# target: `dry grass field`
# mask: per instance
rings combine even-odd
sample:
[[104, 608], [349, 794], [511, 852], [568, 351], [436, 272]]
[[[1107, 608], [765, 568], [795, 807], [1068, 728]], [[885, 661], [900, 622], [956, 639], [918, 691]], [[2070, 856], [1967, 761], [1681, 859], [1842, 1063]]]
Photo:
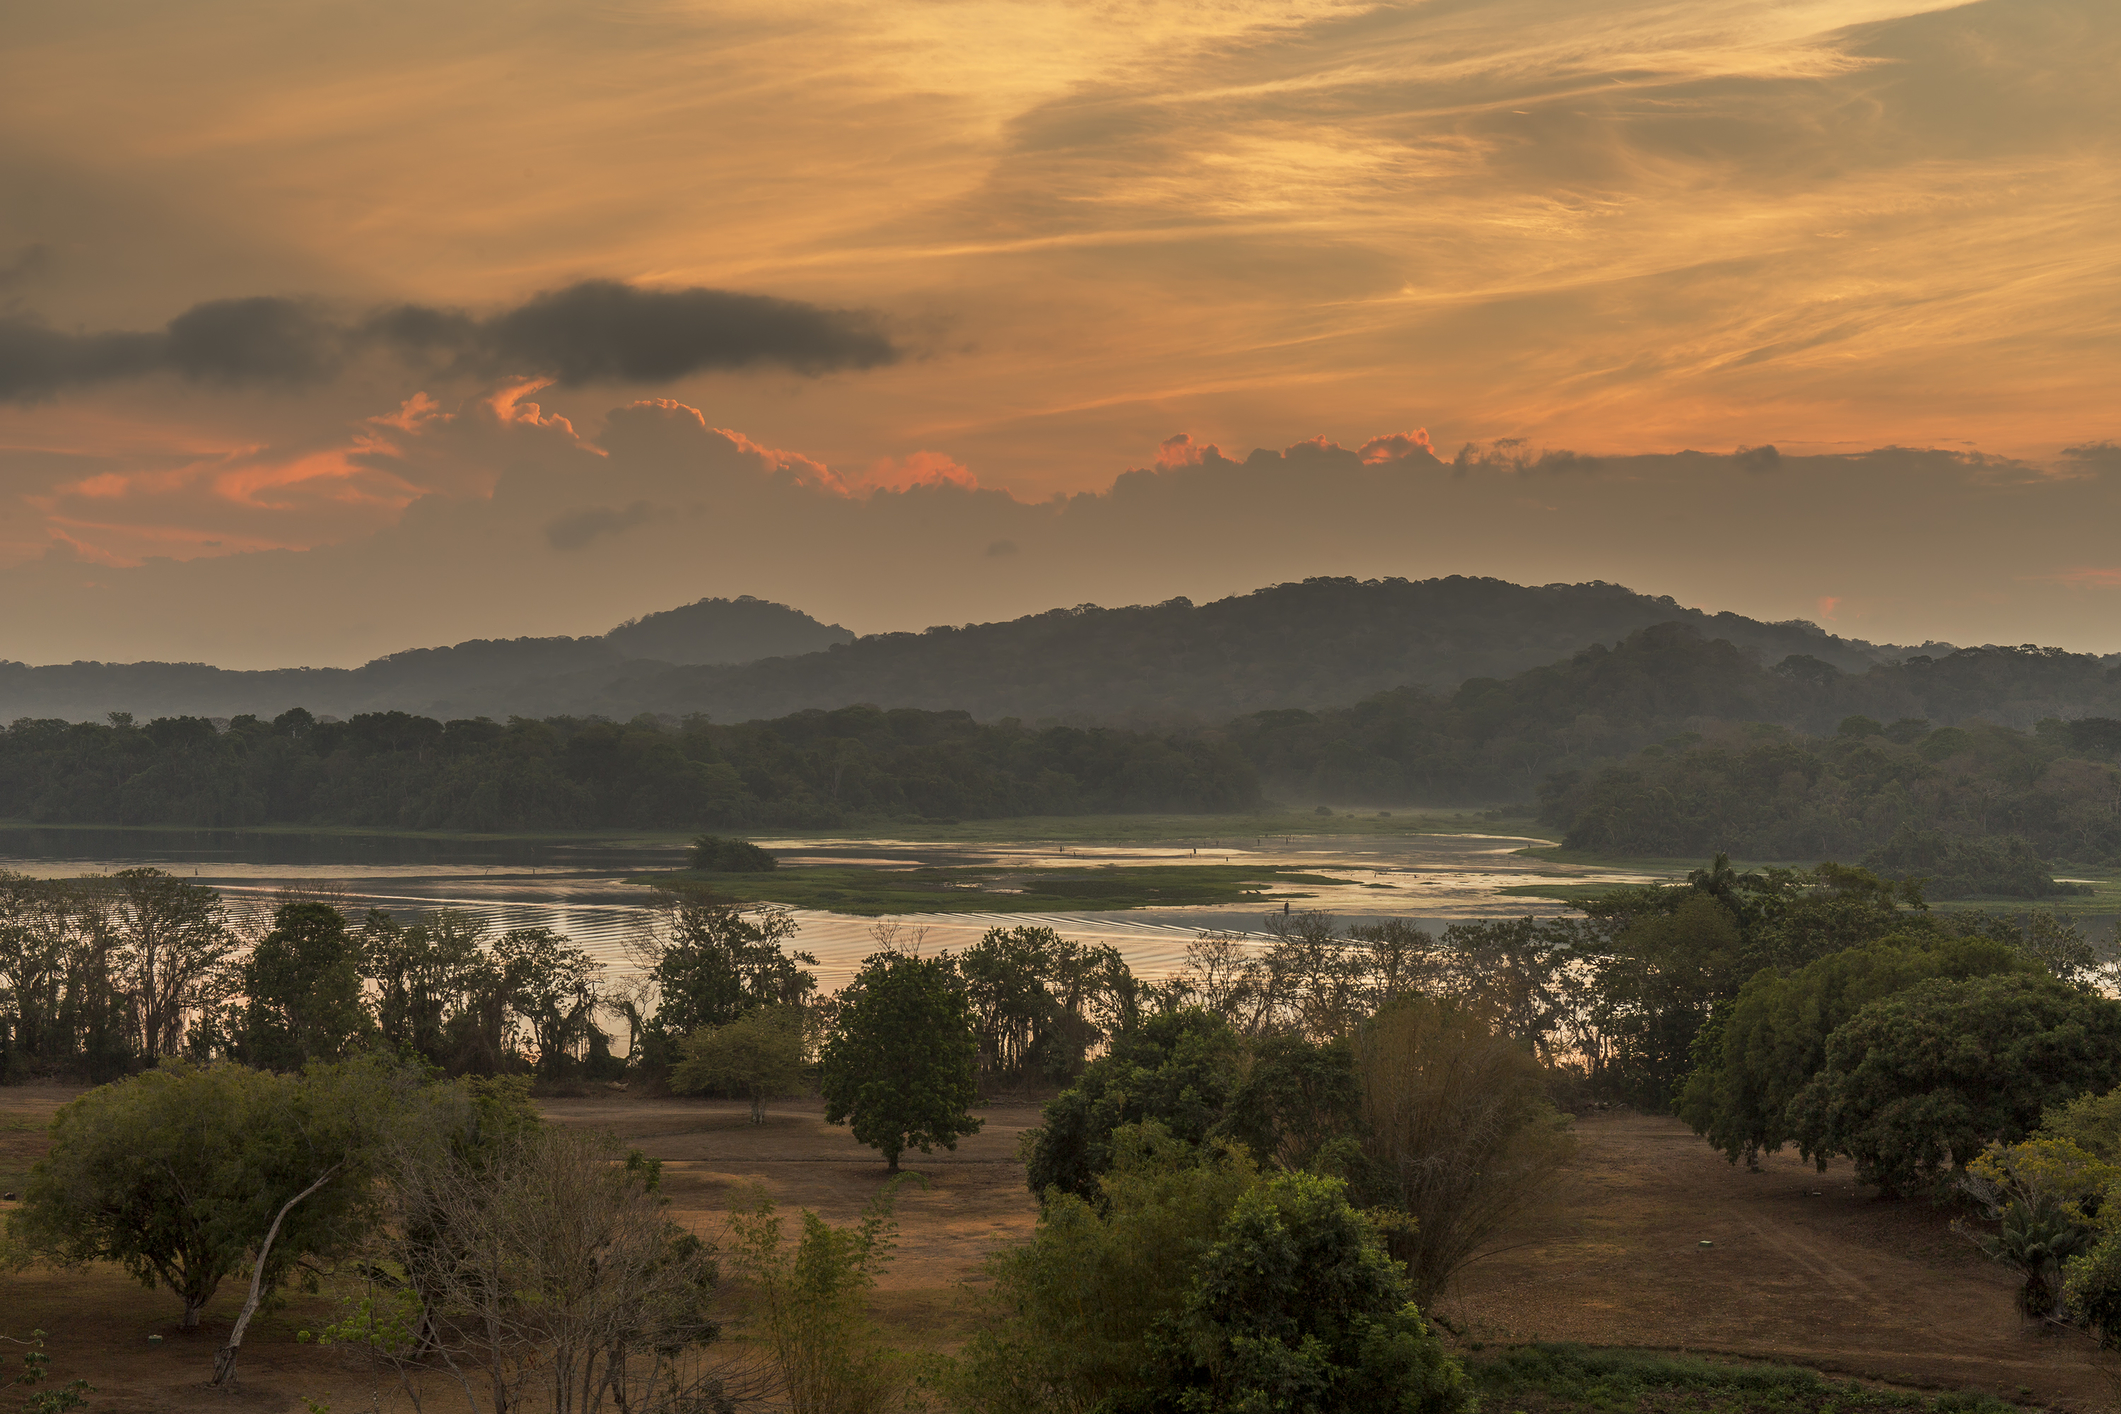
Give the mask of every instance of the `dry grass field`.
[[[1671, 1119], [1621, 1114], [1580, 1121], [1580, 1154], [1554, 1209], [1513, 1238], [1519, 1245], [1476, 1266], [1439, 1308], [1470, 1345], [1539, 1339], [1780, 1359], [1875, 1381], [1929, 1388], [1978, 1389], [2022, 1402], [2084, 1412], [2108, 1406], [2112, 1390], [2082, 1342], [2025, 1329], [2011, 1311], [2011, 1283], [1921, 1203], [1884, 1204], [1852, 1190], [1845, 1166], [1822, 1176], [1784, 1155], [1754, 1174], [1731, 1166]], [[296, 1343], [295, 1332], [330, 1316], [328, 1299], [299, 1296], [257, 1322], [245, 1347], [240, 1388], [230, 1394], [203, 1387], [211, 1353], [241, 1297], [231, 1284], [210, 1308], [204, 1333], [187, 1339], [175, 1330], [176, 1303], [109, 1270], [65, 1274], [36, 1269], [0, 1278], [0, 1335], [46, 1329], [56, 1379], [85, 1376], [98, 1386], [91, 1409], [123, 1414], [209, 1409], [301, 1412], [310, 1398], [338, 1412], [410, 1407], [355, 1356]], [[789, 1212], [805, 1206], [836, 1222], [856, 1219], [886, 1181], [881, 1162], [807, 1104], [779, 1104], [754, 1128], [741, 1104], [612, 1095], [542, 1102], [555, 1122], [609, 1130], [661, 1160], [674, 1217], [711, 1236], [732, 1199], [762, 1186]], [[988, 1107], [983, 1131], [951, 1153], [909, 1155], [905, 1165], [928, 1179], [900, 1189], [898, 1256], [878, 1289], [879, 1311], [910, 1346], [949, 1347], [962, 1331], [961, 1283], [977, 1278], [984, 1253], [1030, 1232], [1035, 1210], [1014, 1157], [1018, 1135], [1037, 1118], [1029, 1104]], [[0, 1171], [13, 1186], [41, 1148], [43, 1123], [73, 1090], [24, 1086], [0, 1091]], [[451, 1409], [445, 1390], [432, 1384], [427, 1409]]]

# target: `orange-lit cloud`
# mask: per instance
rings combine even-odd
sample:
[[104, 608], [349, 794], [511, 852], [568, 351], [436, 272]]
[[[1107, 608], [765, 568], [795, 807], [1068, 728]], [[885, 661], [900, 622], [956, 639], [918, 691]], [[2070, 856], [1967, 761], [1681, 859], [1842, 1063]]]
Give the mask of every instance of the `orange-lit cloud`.
[[1209, 457], [1221, 458], [1220, 449], [1212, 445], [1198, 443], [1188, 434], [1182, 433], [1166, 439], [1161, 443], [1154, 464], [1159, 469], [1199, 465]]
[[2107, 567], [2081, 567], [2068, 570], [2052, 577], [2057, 581], [2077, 587], [2106, 589], [2121, 588], [2121, 568]]
[[884, 458], [871, 463], [863, 472], [862, 483], [868, 488], [886, 490], [904, 490], [922, 486], [952, 485], [971, 490], [979, 489], [979, 481], [973, 472], [946, 455], [930, 451], [917, 451], [901, 458]]
[[1359, 448], [1359, 455], [1365, 464], [1381, 464], [1404, 460], [1418, 454], [1434, 457], [1436, 453], [1425, 428], [1416, 428], [1408, 432], [1388, 434], [1370, 439]]

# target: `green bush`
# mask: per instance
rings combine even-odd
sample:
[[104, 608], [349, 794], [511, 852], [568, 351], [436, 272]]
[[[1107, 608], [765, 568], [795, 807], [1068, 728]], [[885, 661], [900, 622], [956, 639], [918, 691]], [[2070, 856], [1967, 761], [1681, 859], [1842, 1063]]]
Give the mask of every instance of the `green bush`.
[[747, 840], [703, 834], [693, 840], [689, 855], [689, 867], [698, 872], [721, 873], [752, 873], [771, 871], [779, 866], [775, 856]]
[[1272, 1410], [1296, 1414], [1378, 1410], [1417, 1414], [1462, 1414], [1472, 1407], [1465, 1376], [1411, 1303], [1405, 1281], [1372, 1220], [1349, 1206], [1339, 1180], [1298, 1172], [1263, 1178], [1241, 1145], [1190, 1145], [1153, 1123], [1120, 1127], [1112, 1136], [1114, 1162], [1099, 1184], [1099, 1206], [1066, 1191], [1050, 1195], [1031, 1244], [992, 1258], [984, 1319], [947, 1382], [959, 1407], [996, 1414], [1027, 1409], [1122, 1414]]
[[1537, 1343], [1480, 1356], [1467, 1362], [1471, 1383], [1486, 1407], [1537, 1414], [1588, 1409], [1605, 1411], [1700, 1410], [1724, 1414], [1750, 1410], [1814, 1411], [1818, 1414], [1860, 1414], [1864, 1411], [1905, 1411], [1911, 1414], [2018, 1414], [2016, 1407], [1979, 1392], [1930, 1396], [1829, 1380], [1813, 1370], [1775, 1364], [1735, 1364], [1643, 1351], [1595, 1348], [1563, 1343]]

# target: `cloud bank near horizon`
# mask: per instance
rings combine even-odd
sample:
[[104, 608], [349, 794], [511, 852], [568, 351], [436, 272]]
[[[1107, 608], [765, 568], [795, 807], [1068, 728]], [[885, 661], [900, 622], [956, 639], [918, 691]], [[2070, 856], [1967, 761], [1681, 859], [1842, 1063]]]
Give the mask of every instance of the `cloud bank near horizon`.
[[[1487, 575], [1533, 583], [1602, 579], [1764, 618], [1810, 617], [1845, 635], [1881, 641], [2037, 641], [2111, 652], [2121, 571], [2105, 528], [2121, 505], [2121, 461], [2111, 444], [2085, 444], [2052, 466], [1929, 448], [1795, 456], [1766, 445], [1733, 452], [1594, 456], [1502, 439], [1439, 453], [1422, 428], [1380, 434], [1351, 447], [1321, 436], [1239, 455], [1181, 433], [1100, 489], [1030, 501], [989, 486], [950, 458], [923, 453], [847, 472], [714, 425], [698, 407], [665, 398], [613, 407], [592, 435], [529, 399], [535, 387], [517, 384], [444, 408], [425, 396], [368, 423], [344, 458], [418, 488], [394, 521], [343, 544], [101, 564], [64, 548], [0, 571], [0, 596], [51, 608], [0, 627], [0, 659], [200, 660], [233, 667], [351, 665], [397, 649], [475, 638], [600, 632], [622, 619], [711, 595], [757, 594], [865, 632], [1011, 617], [1062, 605], [1212, 598], [1306, 575]], [[1913, 562], [1869, 554], [1881, 534], [1926, 548]]]

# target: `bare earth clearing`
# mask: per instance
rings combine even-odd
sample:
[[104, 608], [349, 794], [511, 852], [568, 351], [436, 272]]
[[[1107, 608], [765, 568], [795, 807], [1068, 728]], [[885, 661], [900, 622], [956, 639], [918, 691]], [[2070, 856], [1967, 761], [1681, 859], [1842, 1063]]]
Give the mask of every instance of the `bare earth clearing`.
[[[1788, 1155], [1767, 1161], [1759, 1175], [1732, 1166], [1670, 1118], [1601, 1114], [1579, 1122], [1580, 1156], [1553, 1215], [1527, 1226], [1519, 1246], [1476, 1267], [1439, 1309], [1472, 1339], [1491, 1343], [1539, 1338], [1784, 1359], [1874, 1380], [1931, 1387], [1974, 1388], [2076, 1411], [2104, 1407], [2111, 1395], [2083, 1341], [2043, 1336], [2017, 1323], [2008, 1276], [1947, 1230], [1945, 1217], [1921, 1204], [1882, 1204], [1852, 1190], [1845, 1165], [1820, 1176]], [[365, 1363], [348, 1354], [295, 1343], [295, 1331], [330, 1318], [331, 1302], [301, 1295], [253, 1325], [236, 1393], [203, 1387], [211, 1354], [241, 1298], [234, 1282], [224, 1286], [198, 1336], [177, 1333], [175, 1303], [106, 1268], [82, 1275], [33, 1270], [0, 1278], [0, 1335], [47, 1330], [55, 1381], [84, 1375], [98, 1386], [91, 1408], [122, 1413], [210, 1408], [300, 1411], [303, 1395], [339, 1410], [407, 1407], [386, 1375], [379, 1391]], [[854, 1221], [885, 1183], [882, 1163], [806, 1103], [777, 1104], [756, 1129], [742, 1104], [616, 1096], [543, 1102], [554, 1121], [609, 1130], [664, 1162], [664, 1184], [677, 1220], [713, 1236], [731, 1199], [761, 1184], [789, 1214], [805, 1206], [836, 1222]], [[878, 1293], [878, 1308], [910, 1346], [949, 1346], [962, 1330], [961, 1283], [975, 1278], [987, 1250], [1030, 1233], [1036, 1211], [1015, 1158], [1017, 1136], [1038, 1117], [1029, 1104], [986, 1108], [984, 1130], [954, 1152], [907, 1156], [906, 1166], [925, 1175], [899, 1190], [899, 1252]], [[11, 1188], [42, 1148], [44, 1123], [75, 1090], [39, 1086], [0, 1090], [0, 1170]], [[437, 1384], [427, 1408], [451, 1408]]]

